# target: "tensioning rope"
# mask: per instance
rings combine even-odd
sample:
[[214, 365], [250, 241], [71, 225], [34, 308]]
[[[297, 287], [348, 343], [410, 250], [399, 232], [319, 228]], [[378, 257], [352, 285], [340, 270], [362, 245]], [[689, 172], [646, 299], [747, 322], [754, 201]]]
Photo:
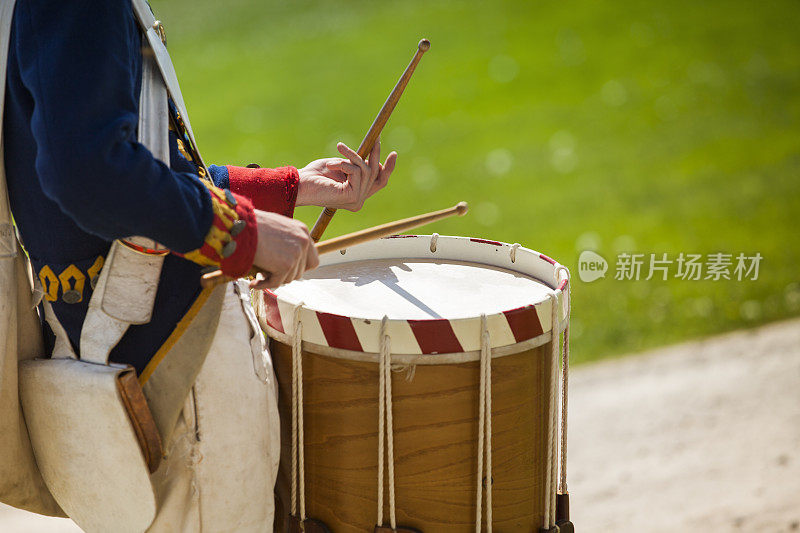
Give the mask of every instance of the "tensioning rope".
[[561, 412], [560, 435], [560, 473], [558, 489], [558, 494], [567, 494], [568, 490], [567, 483], [567, 437], [568, 403], [569, 357], [569, 338], [571, 307], [571, 288], [569, 284], [570, 278], [568, 269], [562, 265], [557, 268], [556, 273], [556, 282], [558, 282], [559, 276], [563, 271], [565, 275], [566, 284], [562, 293], [566, 295], [567, 299], [566, 318], [566, 325], [564, 330], [563, 351], [563, 358], [561, 380]]
[[304, 465], [304, 445], [303, 386], [302, 353], [302, 324], [299, 316], [303, 305], [301, 302], [294, 310], [294, 335], [292, 349], [292, 462], [291, 499], [291, 511], [293, 516], [297, 516], [297, 502], [299, 494], [299, 517], [301, 522], [305, 521], [305, 497], [304, 482], [305, 478]]
[[558, 290], [548, 294], [551, 306], [551, 350], [549, 396], [547, 424], [547, 440], [549, 444], [547, 448], [546, 474], [543, 492], [544, 496], [544, 506], [543, 527], [545, 531], [555, 524], [556, 504], [556, 490], [557, 466], [556, 462], [557, 454], [555, 453], [557, 429], [556, 430], [557, 418], [556, 399], [558, 384], [558, 376], [557, 372], [559, 364], [560, 348], [560, 336], [558, 314]]
[[[482, 511], [484, 480], [485, 478], [486, 502], [486, 531], [491, 533], [492, 529], [492, 430], [491, 421], [492, 417], [491, 348], [486, 314], [481, 314], [481, 321], [480, 383], [477, 476], [476, 512], [475, 527], [476, 533], [480, 533], [482, 524]], [[484, 479], [484, 451], [485, 455], [486, 474]]]
[[391, 340], [388, 334], [388, 317], [385, 315], [381, 323], [380, 334], [379, 376], [379, 425], [378, 460], [378, 494], [377, 525], [382, 527], [383, 521], [384, 487], [384, 460], [388, 467], [389, 519], [392, 530], [396, 529], [395, 491], [394, 474], [393, 431], [391, 373]]

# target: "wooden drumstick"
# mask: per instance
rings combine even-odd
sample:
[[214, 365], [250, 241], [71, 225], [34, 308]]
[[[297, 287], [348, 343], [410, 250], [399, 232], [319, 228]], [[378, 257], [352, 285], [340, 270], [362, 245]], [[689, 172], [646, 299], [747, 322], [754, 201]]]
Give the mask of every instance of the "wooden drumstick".
[[[460, 202], [453, 207], [391, 222], [330, 239], [316, 244], [318, 255], [342, 250], [363, 243], [405, 231], [456, 215], [463, 216], [468, 210], [467, 202]], [[202, 276], [200, 285], [204, 288], [210, 288], [233, 280], [218, 270]], [[259, 274], [259, 270], [251, 270], [251, 275]]]
[[468, 203], [460, 202], [453, 207], [416, 216], [376, 226], [324, 241], [316, 244], [317, 253], [322, 254], [338, 251], [366, 242], [402, 232], [446, 218], [456, 215], [463, 216], [468, 210]]
[[[422, 38], [418, 44], [418, 48], [413, 57], [377, 115], [357, 151], [360, 157], [365, 158], [369, 155], [383, 128], [391, 115], [423, 54], [430, 49], [430, 40]], [[310, 233], [314, 242], [318, 242], [335, 213], [338, 209], [326, 207], [316, 221]]]

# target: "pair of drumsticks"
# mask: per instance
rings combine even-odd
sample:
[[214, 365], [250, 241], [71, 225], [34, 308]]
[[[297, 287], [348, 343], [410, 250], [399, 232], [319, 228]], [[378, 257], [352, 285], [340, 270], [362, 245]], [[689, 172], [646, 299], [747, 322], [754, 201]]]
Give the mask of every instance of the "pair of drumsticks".
[[[326, 207], [318, 218], [310, 233], [319, 254], [328, 253], [345, 249], [355, 245], [402, 232], [452, 216], [465, 214], [468, 208], [464, 201], [453, 207], [408, 218], [373, 227], [324, 241], [318, 242], [337, 210]], [[430, 40], [421, 39], [412, 59], [383, 105], [357, 150], [357, 154], [364, 159], [368, 156], [400, 98], [423, 54], [430, 49]], [[218, 270], [204, 275], [201, 280], [201, 285], [206, 289], [232, 280]]]

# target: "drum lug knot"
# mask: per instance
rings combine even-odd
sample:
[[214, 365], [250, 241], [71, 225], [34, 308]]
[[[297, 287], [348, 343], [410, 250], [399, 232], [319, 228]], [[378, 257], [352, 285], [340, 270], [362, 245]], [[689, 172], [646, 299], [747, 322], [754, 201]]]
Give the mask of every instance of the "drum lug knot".
[[435, 254], [437, 247], [437, 242], [439, 237], [439, 233], [434, 233], [431, 235], [430, 246], [430, 251]]

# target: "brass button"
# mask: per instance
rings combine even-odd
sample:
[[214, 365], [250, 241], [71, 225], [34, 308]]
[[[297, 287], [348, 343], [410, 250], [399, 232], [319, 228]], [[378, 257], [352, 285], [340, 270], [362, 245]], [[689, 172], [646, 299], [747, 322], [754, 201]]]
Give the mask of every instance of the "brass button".
[[230, 241], [222, 248], [222, 252], [221, 254], [223, 258], [227, 258], [234, 254], [236, 250], [237, 244], [235, 241]]
[[76, 290], [72, 289], [73, 290], [68, 290], [63, 293], [62, 299], [65, 303], [69, 304], [73, 304], [77, 303], [81, 301], [82, 297], [81, 293]]
[[238, 236], [244, 229], [247, 225], [245, 220], [241, 219], [234, 221], [232, 226], [230, 230], [230, 236], [234, 237]]
[[237, 205], [237, 201], [233, 194], [229, 189], [225, 189], [225, 195], [227, 203], [231, 206], [234, 207]]
[[163, 44], [166, 46], [166, 35], [165, 30], [163, 25], [160, 20], [155, 20], [152, 25], [153, 29], [155, 30]]
[[[176, 139], [178, 149], [180, 153], [185, 159], [189, 161], [193, 161], [192, 157], [186, 149], [185, 145], [181, 139]], [[199, 172], [198, 168], [198, 173], [202, 176], [203, 174]]]

